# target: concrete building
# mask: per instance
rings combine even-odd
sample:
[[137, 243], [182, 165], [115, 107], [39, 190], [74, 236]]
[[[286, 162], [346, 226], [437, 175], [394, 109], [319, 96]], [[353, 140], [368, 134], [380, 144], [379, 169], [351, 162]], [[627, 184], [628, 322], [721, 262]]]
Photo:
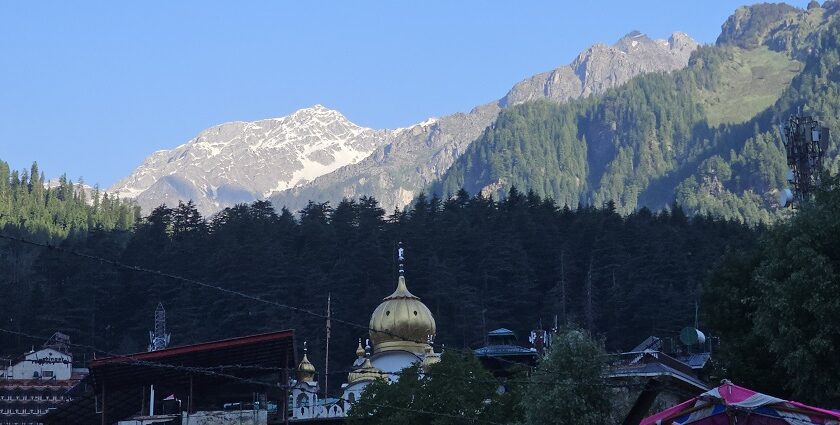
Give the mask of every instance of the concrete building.
[[68, 349], [69, 339], [65, 334], [57, 333], [40, 349], [28, 352], [17, 358], [7, 360], [5, 365], [0, 367], [0, 425], [34, 425], [42, 423], [41, 417], [47, 413], [72, 400], [76, 386], [87, 376], [87, 369], [73, 368], [73, 359]]

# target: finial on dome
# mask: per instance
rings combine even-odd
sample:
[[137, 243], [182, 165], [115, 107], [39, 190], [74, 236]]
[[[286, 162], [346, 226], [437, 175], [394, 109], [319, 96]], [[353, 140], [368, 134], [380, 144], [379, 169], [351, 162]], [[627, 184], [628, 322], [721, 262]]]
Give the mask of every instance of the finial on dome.
[[398, 244], [398, 251], [399, 271], [399, 275], [402, 276], [404, 275], [404, 259], [405, 261], [403, 243], [400, 241]]
[[307, 354], [307, 343], [308, 342], [304, 341], [304, 353], [303, 358], [297, 368], [296, 373], [299, 381], [309, 382], [313, 381], [315, 376], [316, 370], [314, 366], [309, 360]]
[[365, 350], [362, 345], [361, 342], [361, 338], [359, 338], [358, 342], [358, 346], [356, 350], [356, 356], [360, 358], [365, 356]]

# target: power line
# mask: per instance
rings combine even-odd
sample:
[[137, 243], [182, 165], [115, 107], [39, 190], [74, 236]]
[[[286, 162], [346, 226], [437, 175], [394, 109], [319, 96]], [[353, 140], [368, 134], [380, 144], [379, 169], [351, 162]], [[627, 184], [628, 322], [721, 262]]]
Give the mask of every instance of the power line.
[[[188, 283], [255, 301], [268, 304], [278, 308], [286, 309], [322, 319], [328, 319], [327, 315], [306, 309], [269, 300], [257, 296], [207, 283], [194, 279], [144, 267], [126, 264], [119, 261], [95, 255], [78, 252], [47, 243], [41, 243], [0, 233], [0, 238], [49, 249], [63, 253], [110, 265], [127, 270], [150, 274], [174, 280]], [[428, 342], [416, 340], [385, 330], [376, 330], [367, 326], [332, 316], [329, 320], [367, 331], [388, 335], [405, 341], [423, 344]], [[488, 356], [494, 359], [508, 364], [532, 367], [527, 363], [515, 361], [496, 356]], [[469, 354], [473, 354], [472, 350], [454, 348], [453, 351], [468, 351]], [[96, 349], [88, 346], [87, 349]], [[124, 357], [124, 355], [114, 355]]]
[[[229, 295], [233, 295], [285, 309], [323, 319], [328, 319], [327, 315], [319, 313], [303, 308], [280, 303], [242, 292], [203, 282], [193, 279], [169, 273], [134, 265], [129, 265], [118, 261], [95, 255], [88, 254], [66, 249], [52, 244], [36, 242], [17, 237], [0, 234], [0, 238], [49, 249], [90, 260], [108, 264], [122, 269], [150, 274], [195, 285], [225, 293]], [[374, 330], [367, 326], [330, 316], [331, 321], [362, 329], [392, 336], [408, 342], [426, 343], [426, 341], [418, 341], [384, 330]]]
[[[0, 233], [0, 239], [5, 239], [53, 250], [66, 254], [76, 256], [101, 263], [108, 264], [121, 269], [150, 274], [195, 285], [266, 304], [319, 318], [326, 319], [363, 330], [391, 336], [404, 341], [426, 344], [425, 340], [417, 340], [385, 330], [375, 330], [366, 325], [361, 324], [338, 318], [303, 308], [289, 305], [266, 299], [257, 296], [207, 283], [198, 280], [140, 266], [126, 264], [122, 262], [100, 256], [78, 252], [47, 243], [41, 243]], [[498, 358], [499, 360], [517, 364], [525, 364], [518, 362], [514, 362], [507, 359]]]

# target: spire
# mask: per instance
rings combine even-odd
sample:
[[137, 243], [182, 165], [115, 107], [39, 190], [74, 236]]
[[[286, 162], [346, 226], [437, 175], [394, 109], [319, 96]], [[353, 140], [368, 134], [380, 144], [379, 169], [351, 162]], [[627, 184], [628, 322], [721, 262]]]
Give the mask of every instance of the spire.
[[403, 243], [400, 241], [398, 244], [398, 254], [399, 270], [399, 274], [401, 277], [404, 276], [404, 252]]
[[296, 371], [297, 375], [299, 381], [304, 381], [309, 382], [314, 381], [314, 377], [316, 372], [315, 368], [309, 360], [307, 354], [307, 343], [308, 342], [304, 341], [304, 353], [303, 358], [299, 364]]
[[361, 343], [361, 338], [359, 338], [358, 342], [358, 346], [356, 350], [356, 356], [360, 358], [365, 356], [366, 352]]

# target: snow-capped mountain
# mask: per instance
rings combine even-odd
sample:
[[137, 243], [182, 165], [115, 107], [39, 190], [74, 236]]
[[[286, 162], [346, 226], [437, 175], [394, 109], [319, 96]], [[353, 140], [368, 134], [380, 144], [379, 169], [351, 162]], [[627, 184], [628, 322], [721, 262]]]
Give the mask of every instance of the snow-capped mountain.
[[334, 171], [344, 166], [356, 163], [368, 156], [377, 148], [386, 144], [391, 132], [361, 127], [349, 121], [341, 113], [319, 105], [297, 111], [286, 117], [248, 122], [228, 122], [202, 131], [197, 137], [174, 149], [155, 152], [127, 177], [114, 184], [108, 191], [123, 198], [135, 198], [145, 213], [164, 203], [172, 207], [180, 201], [192, 200], [203, 214], [208, 214], [238, 203], [263, 199], [273, 192], [292, 188]]
[[154, 153], [130, 175], [110, 188], [109, 192], [125, 197], [136, 198], [145, 215], [160, 204], [175, 205], [180, 201], [192, 200], [205, 215], [238, 203], [270, 198], [276, 208], [301, 209], [309, 200], [337, 202], [346, 197], [374, 196], [388, 212], [404, 206], [443, 175], [472, 142], [492, 123], [503, 108], [527, 101], [541, 99], [559, 102], [599, 94], [642, 73], [669, 71], [684, 67], [698, 44], [685, 34], [675, 33], [667, 40], [653, 40], [635, 30], [610, 47], [599, 43], [582, 52], [569, 64], [548, 72], [535, 75], [518, 83], [501, 99], [476, 107], [468, 113], [457, 113], [395, 130], [376, 130], [355, 125], [339, 113], [319, 105], [298, 111], [287, 117], [250, 122], [231, 122], [205, 130], [194, 139], [174, 149]]

